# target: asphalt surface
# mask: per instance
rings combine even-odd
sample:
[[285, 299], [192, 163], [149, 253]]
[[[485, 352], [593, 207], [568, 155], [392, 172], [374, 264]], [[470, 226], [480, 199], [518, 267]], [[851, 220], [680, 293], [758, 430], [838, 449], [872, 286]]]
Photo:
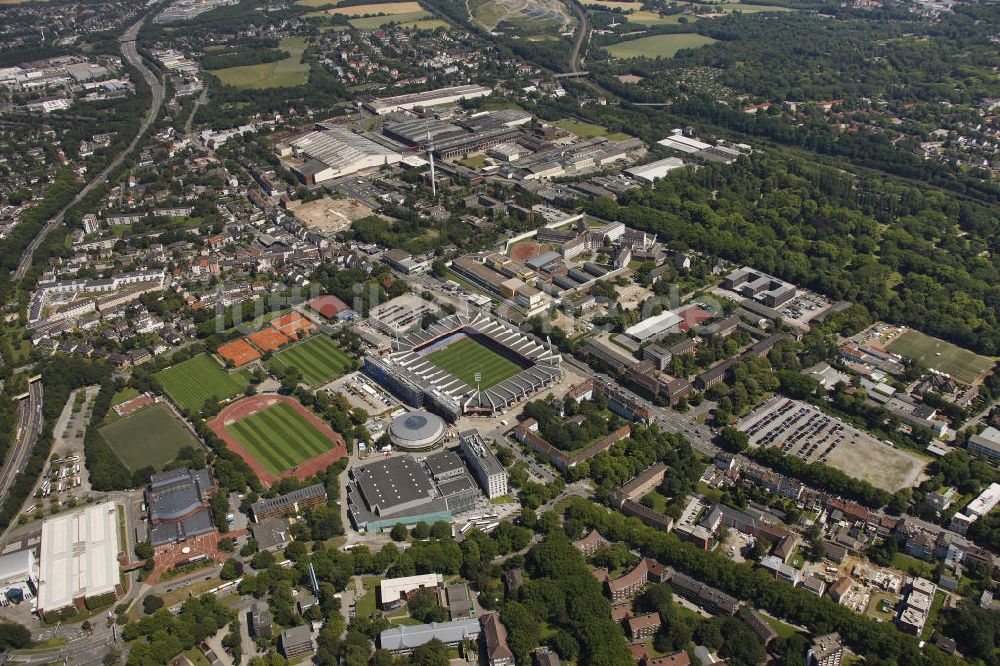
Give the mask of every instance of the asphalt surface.
[[29, 384], [27, 397], [19, 404], [20, 416], [17, 431], [17, 436], [11, 449], [11, 454], [0, 473], [0, 502], [6, 499], [7, 494], [15, 479], [23, 470], [28, 460], [30, 453], [39, 437], [42, 425], [42, 419], [41, 414], [43, 389], [40, 380]]
[[151, 70], [146, 67], [137, 51], [135, 42], [138, 32], [147, 17], [143, 16], [135, 23], [119, 38], [123, 55], [128, 62], [142, 73], [143, 77], [149, 85], [152, 93], [152, 101], [149, 112], [130, 144], [113, 159], [109, 164], [81, 189], [77, 195], [53, 217], [49, 219], [25, 250], [22, 258], [13, 276], [15, 280], [22, 280], [32, 265], [33, 254], [44, 240], [64, 219], [66, 211], [81, 201], [95, 189], [107, 182], [109, 174], [123, 162], [126, 156], [134, 150], [147, 130], [155, 120], [158, 115], [164, 99], [164, 88]]

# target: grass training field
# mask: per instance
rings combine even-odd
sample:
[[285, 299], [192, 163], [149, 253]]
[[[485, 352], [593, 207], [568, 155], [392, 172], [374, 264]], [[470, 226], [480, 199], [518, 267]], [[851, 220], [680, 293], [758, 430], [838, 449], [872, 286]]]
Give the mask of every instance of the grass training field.
[[292, 468], [333, 448], [335, 444], [287, 403], [277, 403], [245, 418], [226, 425], [225, 430], [234, 437], [238, 443], [271, 473], [278, 474]]
[[131, 415], [116, 420], [100, 428], [100, 432], [113, 451], [131, 472], [150, 465], [159, 471], [169, 462], [177, 458], [177, 454], [184, 446], [200, 446], [182, 423], [177, 420], [167, 407], [162, 404], [154, 404]]
[[594, 137], [605, 136], [613, 140], [620, 140], [629, 139], [628, 135], [619, 132], [609, 133], [606, 127], [601, 125], [581, 122], [570, 118], [564, 118], [552, 123], [556, 126], [574, 134], [583, 140], [589, 139]]
[[334, 379], [355, 366], [354, 360], [343, 351], [327, 335], [316, 335], [302, 342], [287, 348], [277, 353], [267, 362], [267, 366], [273, 370], [283, 366], [299, 368], [306, 382], [314, 386], [320, 386]]
[[666, 58], [673, 57], [680, 49], [695, 48], [710, 44], [717, 41], [709, 37], [692, 33], [669, 34], [655, 35], [627, 41], [605, 47], [614, 58], [621, 59], [644, 57], [651, 58], [662, 57]]
[[946, 373], [963, 382], [971, 384], [992, 367], [992, 360], [942, 340], [927, 335], [910, 328], [888, 345], [887, 350], [919, 362], [926, 367]]
[[154, 375], [171, 400], [184, 410], [195, 412], [200, 410], [208, 398], [214, 397], [220, 400], [242, 393], [248, 383], [246, 377], [237, 373], [228, 373], [214, 360], [206, 354], [201, 354], [188, 360], [160, 371]]
[[522, 368], [516, 363], [500, 355], [472, 338], [464, 338], [428, 355], [427, 360], [474, 388], [476, 388], [475, 373], [481, 372], [480, 390], [485, 390], [521, 372]]
[[292, 87], [304, 85], [308, 81], [309, 64], [301, 61], [306, 47], [306, 37], [291, 37], [281, 39], [279, 47], [290, 54], [288, 58], [273, 62], [233, 67], [217, 70], [210, 70], [211, 74], [217, 76], [222, 84], [238, 88], [253, 89], [261, 89], [279, 87]]

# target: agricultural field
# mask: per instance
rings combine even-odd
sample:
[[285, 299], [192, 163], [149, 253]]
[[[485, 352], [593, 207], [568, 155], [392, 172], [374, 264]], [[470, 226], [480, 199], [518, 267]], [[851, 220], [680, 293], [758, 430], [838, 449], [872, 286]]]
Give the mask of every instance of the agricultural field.
[[294, 367], [300, 370], [305, 381], [313, 386], [320, 386], [329, 382], [355, 366], [355, 361], [343, 351], [327, 335], [316, 335], [302, 342], [289, 347], [275, 354], [266, 364], [272, 371], [282, 367]]
[[695, 11], [698, 13], [720, 13], [718, 12], [732, 13], [736, 11], [743, 13], [776, 12], [786, 12], [795, 11], [795, 9], [788, 7], [737, 2], [721, 2], [719, 3], [707, 3], [704, 5], [695, 5]]
[[948, 374], [958, 380], [972, 385], [993, 366], [993, 361], [989, 358], [981, 356], [952, 344], [915, 330], [909, 329], [892, 341], [886, 349], [892, 353], [901, 355], [918, 362], [928, 368]]
[[288, 470], [307, 460], [314, 458], [333, 448], [336, 444], [289, 404], [280, 401], [244, 418], [225, 425], [225, 430], [255, 459], [270, 473], [277, 474]]
[[218, 77], [223, 85], [247, 89], [262, 89], [280, 87], [292, 87], [304, 85], [308, 79], [309, 65], [301, 60], [306, 47], [306, 37], [290, 37], [281, 39], [279, 47], [289, 53], [289, 57], [275, 62], [233, 67], [208, 72]]
[[343, 15], [351, 17], [377, 16], [382, 15], [392, 16], [399, 15], [411, 15], [416, 13], [427, 14], [419, 2], [412, 0], [399, 2], [379, 2], [367, 4], [332, 8], [309, 14], [306, 16], [325, 15]]
[[584, 140], [600, 136], [606, 136], [610, 139], [615, 140], [622, 140], [630, 138], [627, 134], [618, 132], [614, 133], [609, 133], [606, 127], [596, 124], [582, 122], [569, 118], [563, 118], [553, 123], [556, 126], [571, 133]]
[[522, 368], [516, 363], [500, 355], [472, 338], [464, 338], [428, 355], [427, 360], [474, 388], [476, 388], [475, 373], [481, 372], [480, 389], [485, 390], [521, 372]]
[[418, 11], [395, 14], [354, 18], [349, 20], [350, 25], [355, 28], [361, 30], [374, 30], [390, 23], [397, 23], [406, 26], [411, 26], [423, 21], [428, 21], [433, 19], [433, 15], [423, 10]]
[[179, 451], [186, 446], [201, 446], [198, 442], [164, 404], [153, 404], [128, 416], [116, 420], [101, 427], [100, 432], [112, 450], [129, 470], [133, 472], [147, 466], [152, 466], [158, 471], [171, 461], [177, 458]]
[[621, 12], [630, 23], [636, 23], [644, 25], [675, 25], [680, 23], [681, 16], [685, 16], [688, 22], [696, 21], [696, 17], [683, 14], [673, 14], [665, 15], [658, 12], [643, 9], [642, 3], [637, 0], [588, 0], [582, 4], [595, 11], [609, 10], [616, 13]]
[[716, 42], [713, 38], [693, 33], [678, 33], [670, 34], [655, 35], [627, 41], [605, 47], [608, 52], [616, 59], [624, 59], [644, 57], [649, 58], [663, 57], [668, 58], [673, 57], [679, 50], [700, 47]]
[[186, 411], [198, 412], [208, 398], [225, 399], [243, 392], [249, 381], [243, 374], [226, 372], [218, 363], [206, 354], [201, 354], [188, 360], [160, 371], [154, 375], [162, 388], [174, 403]]

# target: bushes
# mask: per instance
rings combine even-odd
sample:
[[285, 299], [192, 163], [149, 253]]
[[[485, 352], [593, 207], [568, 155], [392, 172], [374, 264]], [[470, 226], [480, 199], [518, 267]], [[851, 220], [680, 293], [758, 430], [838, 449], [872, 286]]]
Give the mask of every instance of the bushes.
[[117, 595], [113, 592], [109, 592], [104, 594], [90, 597], [85, 600], [85, 607], [90, 611], [111, 606], [117, 599]]

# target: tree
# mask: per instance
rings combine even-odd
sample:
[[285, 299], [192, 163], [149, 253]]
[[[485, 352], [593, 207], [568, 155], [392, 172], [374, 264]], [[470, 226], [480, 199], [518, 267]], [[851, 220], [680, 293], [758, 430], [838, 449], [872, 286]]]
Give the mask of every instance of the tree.
[[409, 661], [412, 666], [448, 666], [449, 662], [448, 648], [443, 642], [435, 638], [416, 649], [411, 655]]
[[0, 622], [0, 648], [22, 649], [32, 646], [32, 641], [30, 631], [25, 627], [17, 623]]
[[164, 606], [164, 602], [162, 597], [152, 594], [145, 596], [142, 603], [145, 615], [151, 615]]
[[730, 426], [726, 426], [721, 431], [719, 435], [719, 442], [722, 447], [728, 451], [735, 453], [741, 452], [747, 449], [749, 445], [749, 437], [746, 433]]
[[409, 533], [405, 525], [401, 523], [397, 523], [390, 529], [390, 536], [393, 541], [400, 542], [406, 541], [409, 535]]

